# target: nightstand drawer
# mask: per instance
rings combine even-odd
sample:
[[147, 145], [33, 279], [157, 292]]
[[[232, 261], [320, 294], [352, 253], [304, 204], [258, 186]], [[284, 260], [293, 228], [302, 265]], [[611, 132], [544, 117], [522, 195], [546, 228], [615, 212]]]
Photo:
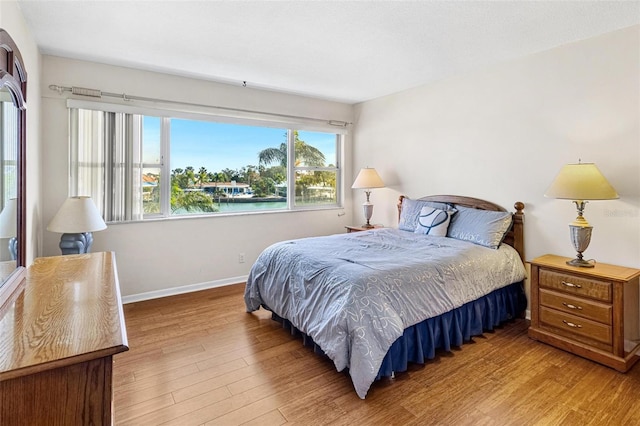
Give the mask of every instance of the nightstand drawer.
[[586, 338], [589, 341], [601, 342], [609, 347], [612, 343], [612, 330], [611, 326], [606, 325], [593, 321], [552, 309], [544, 307], [540, 307], [540, 321], [543, 326], [552, 327], [561, 334], [568, 337], [576, 336], [577, 340], [583, 340], [578, 337]]
[[539, 286], [545, 287], [571, 294], [588, 297], [606, 302], [611, 302], [612, 298], [612, 284], [609, 282], [567, 274], [559, 273], [540, 268], [539, 277]]
[[588, 300], [583, 298], [574, 297], [566, 294], [544, 289], [540, 289], [540, 304], [558, 310], [602, 323], [608, 325], [612, 325], [612, 305]]

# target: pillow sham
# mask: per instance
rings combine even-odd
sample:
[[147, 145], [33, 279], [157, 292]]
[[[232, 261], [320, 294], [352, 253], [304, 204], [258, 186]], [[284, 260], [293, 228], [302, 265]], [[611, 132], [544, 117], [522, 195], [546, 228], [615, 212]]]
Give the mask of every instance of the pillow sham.
[[421, 210], [417, 222], [417, 226], [414, 232], [420, 234], [424, 234], [428, 235], [446, 237], [451, 217], [456, 211], [454, 210], [449, 210], [445, 211], [424, 205]]
[[398, 229], [406, 231], [415, 232], [417, 225], [418, 217], [423, 206], [427, 206], [444, 211], [451, 210], [453, 207], [449, 204], [441, 202], [435, 202], [419, 200], [413, 200], [405, 197], [402, 202], [402, 206], [399, 220]]
[[453, 217], [447, 232], [447, 236], [461, 240], [469, 241], [490, 248], [497, 249], [512, 225], [512, 216], [510, 212], [502, 212], [482, 210], [460, 206], [456, 206], [457, 212]]

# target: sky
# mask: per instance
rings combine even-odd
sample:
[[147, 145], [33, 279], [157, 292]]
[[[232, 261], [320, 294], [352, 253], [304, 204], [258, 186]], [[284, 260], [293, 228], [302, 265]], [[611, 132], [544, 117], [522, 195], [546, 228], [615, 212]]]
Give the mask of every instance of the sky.
[[[171, 169], [191, 167], [198, 171], [203, 166], [210, 172], [217, 172], [226, 168], [237, 169], [249, 165], [258, 166], [258, 152], [268, 148], [278, 148], [286, 139], [287, 129], [261, 127], [203, 121], [175, 119], [171, 119], [170, 141], [171, 149]], [[145, 116], [143, 127], [143, 163], [159, 163], [160, 153], [160, 118]], [[299, 131], [299, 138], [309, 144], [321, 150], [325, 155], [328, 164], [335, 164], [336, 152], [335, 134], [318, 132]]]

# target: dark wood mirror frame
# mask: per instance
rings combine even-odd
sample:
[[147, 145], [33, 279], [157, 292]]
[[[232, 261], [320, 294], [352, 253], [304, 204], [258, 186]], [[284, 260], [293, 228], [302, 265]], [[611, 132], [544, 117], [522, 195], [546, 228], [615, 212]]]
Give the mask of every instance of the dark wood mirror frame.
[[5, 270], [0, 272], [0, 313], [18, 292], [17, 290], [24, 282], [26, 258], [26, 158], [26, 107], [27, 75], [21, 55], [17, 46], [6, 30], [0, 29], [0, 88], [7, 89], [11, 96], [13, 103], [18, 110], [17, 115], [18, 119], [17, 128], [18, 137], [17, 156], [17, 229], [16, 234], [17, 246], [15, 263], [11, 262], [1, 262], [0, 269], [5, 268]]

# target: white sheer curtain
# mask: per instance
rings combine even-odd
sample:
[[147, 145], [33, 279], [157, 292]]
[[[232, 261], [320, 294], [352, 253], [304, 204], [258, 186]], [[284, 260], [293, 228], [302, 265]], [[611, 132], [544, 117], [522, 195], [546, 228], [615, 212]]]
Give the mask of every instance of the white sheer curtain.
[[1, 209], [5, 206], [9, 199], [17, 198], [17, 167], [18, 135], [18, 110], [10, 100], [6, 102], [0, 102], [0, 107], [2, 118], [0, 122], [1, 131], [0, 136], [2, 140], [0, 144], [2, 148], [1, 154], [2, 173], [0, 179], [2, 190]]
[[114, 222], [142, 220], [143, 216], [142, 199], [141, 126], [141, 115], [70, 108], [70, 169], [69, 196], [86, 195], [91, 196], [106, 222]]

